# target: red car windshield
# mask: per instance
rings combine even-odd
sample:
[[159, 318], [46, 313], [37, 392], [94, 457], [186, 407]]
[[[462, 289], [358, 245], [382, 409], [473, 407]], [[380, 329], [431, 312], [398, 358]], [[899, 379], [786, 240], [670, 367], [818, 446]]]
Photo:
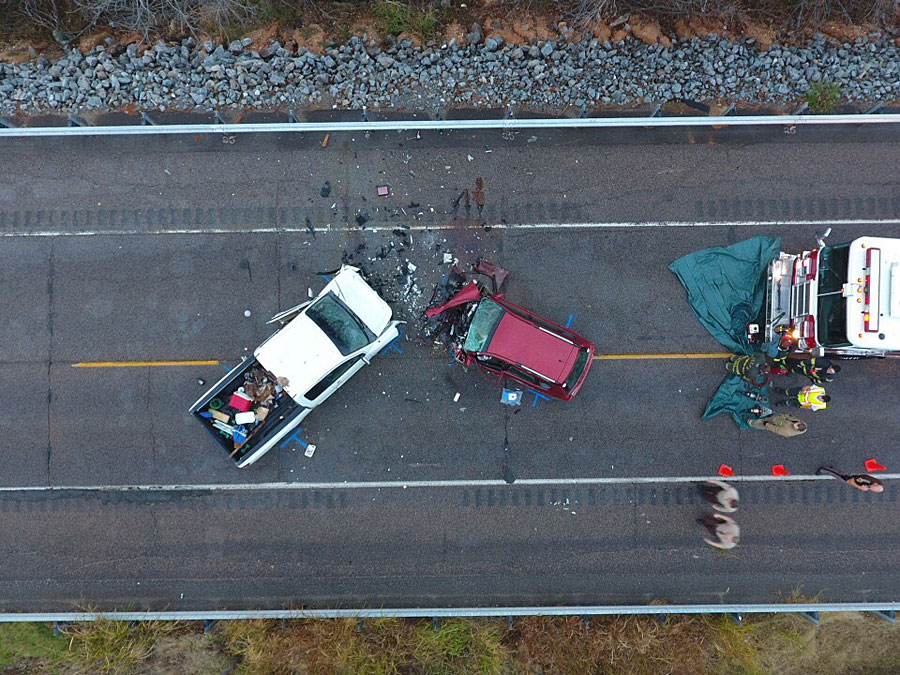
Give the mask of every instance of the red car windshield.
[[471, 321], [466, 338], [463, 345], [463, 350], [478, 353], [485, 352], [496, 329], [506, 312], [504, 308], [490, 298], [483, 298], [479, 303], [475, 313]]

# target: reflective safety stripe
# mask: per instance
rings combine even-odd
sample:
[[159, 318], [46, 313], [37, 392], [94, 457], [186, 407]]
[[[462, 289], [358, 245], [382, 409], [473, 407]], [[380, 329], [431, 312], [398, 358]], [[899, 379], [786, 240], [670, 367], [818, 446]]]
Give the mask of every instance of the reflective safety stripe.
[[798, 395], [798, 400], [803, 407], [812, 409], [814, 411], [827, 408], [827, 403], [820, 398], [825, 395], [825, 388], [814, 386], [806, 391], [801, 391]]

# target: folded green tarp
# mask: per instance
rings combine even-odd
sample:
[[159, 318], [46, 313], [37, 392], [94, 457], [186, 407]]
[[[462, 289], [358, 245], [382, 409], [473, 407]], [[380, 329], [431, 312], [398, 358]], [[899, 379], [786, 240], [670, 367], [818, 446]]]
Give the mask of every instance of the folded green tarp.
[[769, 237], [757, 237], [728, 246], [705, 249], [687, 255], [670, 264], [669, 268], [679, 279], [688, 292], [688, 301], [696, 316], [715, 338], [732, 352], [750, 354], [759, 348], [748, 341], [745, 327], [759, 316], [764, 298], [766, 274], [769, 263], [779, 255], [781, 238]]
[[[769, 387], [755, 387], [738, 376], [730, 373], [724, 380], [717, 391], [709, 402], [703, 414], [701, 419], [709, 419], [721, 413], [729, 413], [741, 429], [751, 429], [746, 420], [758, 418], [749, 410], [761, 403], [767, 407], [771, 407], [768, 402], [769, 398]], [[752, 392], [765, 396], [761, 402], [745, 396], [746, 392]]]

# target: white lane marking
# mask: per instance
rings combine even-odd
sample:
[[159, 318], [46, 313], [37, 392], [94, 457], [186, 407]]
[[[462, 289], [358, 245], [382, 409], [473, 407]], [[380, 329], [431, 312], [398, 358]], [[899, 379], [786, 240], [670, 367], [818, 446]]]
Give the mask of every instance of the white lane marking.
[[[829, 220], [712, 221], [671, 221], [615, 222], [551, 223], [502, 223], [487, 225], [488, 228], [502, 230], [572, 230], [613, 229], [737, 227], [752, 228], [795, 226], [900, 226], [900, 219], [833, 219]], [[69, 237], [123, 236], [198, 235], [304, 233], [309, 231], [304, 227], [251, 227], [247, 228], [172, 228], [140, 230], [135, 229], [83, 230], [62, 230], [8, 231], [0, 232], [0, 238], [46, 238]], [[337, 233], [366, 231], [375, 232], [386, 232], [397, 228], [397, 223], [380, 226], [367, 226], [363, 228], [346, 224], [314, 228], [316, 233]], [[451, 223], [429, 225], [419, 224], [409, 226], [410, 231], [448, 230], [463, 229], [482, 230], [483, 225]]]
[[[217, 492], [283, 490], [391, 489], [474, 487], [503, 487], [557, 485], [610, 485], [696, 483], [711, 479], [724, 480], [719, 476], [704, 476], [589, 477], [577, 478], [530, 478], [516, 479], [512, 485], [501, 479], [469, 479], [445, 480], [314, 482], [280, 482], [223, 484], [117, 485], [23, 486], [0, 487], [0, 493], [81, 491], [94, 492], [175, 492], [198, 491]], [[784, 477], [765, 474], [727, 477], [728, 482], [778, 482], [836, 480], [832, 476], [801, 474]], [[880, 479], [900, 479], [900, 473], [878, 473]]]

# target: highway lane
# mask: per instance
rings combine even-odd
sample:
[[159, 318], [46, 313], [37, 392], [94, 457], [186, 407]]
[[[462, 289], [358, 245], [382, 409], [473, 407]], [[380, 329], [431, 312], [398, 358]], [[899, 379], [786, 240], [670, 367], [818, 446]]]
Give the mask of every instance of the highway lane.
[[[570, 404], [541, 401], [512, 412], [499, 405], [499, 393], [473, 372], [465, 373], [442, 351], [402, 341], [308, 419], [301, 438], [320, 447], [312, 460], [293, 442], [244, 472], [235, 470], [184, 411], [224, 367], [73, 369], [76, 361], [215, 360], [233, 364], [269, 334], [264, 320], [325, 283], [318, 273], [338, 267], [343, 253], [373, 271], [404, 318], [411, 318], [446, 268], [438, 264], [445, 249], [467, 262], [482, 254], [510, 268], [509, 298], [589, 335], [604, 353], [721, 352], [688, 310], [683, 291], [665, 265], [686, 252], [762, 233], [756, 226], [550, 230], [488, 229], [449, 211], [462, 182], [442, 181], [451, 161], [486, 177], [488, 224], [566, 221], [745, 218], [896, 218], [897, 178], [884, 170], [896, 154], [896, 144], [852, 139], [851, 133], [805, 146], [775, 136], [708, 145], [667, 142], [632, 148], [574, 135], [561, 143], [447, 138], [427, 139], [406, 165], [399, 140], [334, 138], [326, 151], [312, 141], [260, 141], [257, 148], [205, 145], [201, 156], [168, 140], [145, 147], [79, 140], [36, 154], [37, 146], [4, 144], [8, 163], [0, 187], [0, 228], [24, 235], [0, 240], [0, 371], [3, 438], [7, 460], [2, 485], [138, 484], [489, 478], [705, 475], [724, 462], [747, 474], [767, 473], [771, 464], [783, 461], [793, 473], [808, 473], [825, 460], [858, 470], [862, 459], [874, 456], [896, 471], [896, 362], [851, 363], [834, 389], [835, 406], [813, 418], [809, 434], [789, 442], [758, 432], [739, 432], [728, 419], [701, 422], [698, 415], [724, 373], [718, 360], [597, 361], [583, 392]], [[6, 564], [7, 608], [71, 607], [75, 603], [182, 608], [169, 602], [175, 586], [188, 584], [187, 607], [442, 603], [707, 601], [712, 597], [764, 601], [799, 585], [830, 600], [893, 599], [895, 527], [893, 490], [879, 502], [820, 483], [809, 487], [766, 486], [742, 521], [747, 546], [727, 558], [699, 549], [695, 502], [672, 499], [650, 524], [637, 523], [633, 504], [596, 498], [595, 516], [561, 527], [556, 510], [520, 504], [503, 510], [475, 508], [474, 488], [405, 491], [395, 496], [319, 496], [344, 505], [312, 518], [301, 503], [315, 496], [118, 497], [4, 495], [7, 540], [29, 531]], [[183, 234], [29, 237], [28, 233], [210, 228], [236, 230], [304, 223], [307, 203], [316, 227], [342, 226], [331, 233]], [[394, 268], [407, 258], [416, 264], [421, 296], [399, 298]], [[816, 226], [764, 227], [795, 249], [811, 243]], [[453, 555], [440, 559], [440, 540], [455, 518], [464, 532]], [[862, 233], [897, 234], [894, 225], [837, 228], [834, 241]], [[367, 209], [378, 232], [345, 227], [359, 209]], [[414, 232], [412, 245], [391, 230], [401, 223], [448, 228]], [[397, 199], [375, 208], [374, 185], [390, 181]], [[377, 581], [340, 561], [361, 550]], [[386, 212], [418, 200], [421, 220]], [[546, 173], [527, 186], [508, 165]], [[847, 527], [871, 540], [861, 557]], [[333, 197], [321, 198], [321, 179], [333, 175]], [[242, 207], [272, 198], [276, 209]], [[672, 575], [669, 547], [684, 574]], [[713, 567], [689, 568], [695, 554]], [[311, 167], [313, 177], [283, 167]], [[324, 553], [313, 565], [305, 552]], [[72, 178], [71, 162], [85, 169]]]
[[[308, 216], [315, 226], [353, 222], [357, 211], [367, 212], [375, 222], [445, 223], [454, 199], [480, 175], [485, 179], [485, 216], [489, 222], [559, 222], [736, 219], [900, 218], [900, 199], [896, 191], [897, 139], [894, 126], [801, 129], [788, 136], [780, 129], [546, 131], [539, 133], [432, 133], [332, 134], [326, 149], [317, 134], [239, 136], [233, 144], [223, 144], [220, 137], [89, 138], [0, 141], [0, 229], [92, 230], [100, 228], [303, 226]], [[376, 197], [376, 185], [390, 184], [391, 197]], [[319, 196], [326, 180], [332, 187], [328, 198]]]
[[[26, 313], [6, 335], [12, 356], [2, 364], [9, 385], [0, 396], [4, 409], [18, 411], [3, 422], [13, 462], [1, 481], [4, 485], [218, 482], [238, 481], [501, 478], [508, 443], [516, 476], [624, 476], [713, 473], [722, 461], [748, 474], [767, 473], [771, 464], [785, 462], [793, 472], [810, 472], [823, 461], [855, 463], [875, 454], [892, 469], [900, 466], [893, 444], [896, 361], [851, 363], [834, 388], [835, 402], [825, 414], [810, 416], [812, 431], [787, 445], [773, 435], [738, 431], [728, 418], [702, 422], [698, 416], [724, 374], [721, 359], [597, 360], [581, 395], [569, 404], [527, 398], [516, 412], [499, 405], [499, 392], [475, 371], [466, 373], [443, 349], [400, 341], [401, 352], [389, 350], [306, 421], [302, 439], [321, 448], [313, 460], [304, 457], [299, 443], [291, 443], [247, 471], [236, 471], [184, 411], [211, 383], [270, 334], [265, 318], [305, 297], [307, 284], [325, 284], [315, 273], [322, 263], [339, 264], [332, 252], [348, 245], [334, 235], [318, 235], [308, 247], [299, 235], [253, 235], [105, 237], [7, 241], [3, 268], [21, 292], [5, 296], [3, 314], [13, 316], [19, 306], [44, 307], [44, 317]], [[575, 236], [553, 232], [488, 232], [469, 255], [488, 255], [512, 269], [509, 298], [575, 328], [595, 340], [601, 354], [722, 351], [689, 312], [683, 290], [665, 265], [676, 255], [730, 239], [727, 230], [677, 228], [668, 231], [580, 232]], [[222, 364], [173, 368], [73, 368], [79, 361], [212, 359]], [[431, 249], [413, 246], [401, 256], [417, 262], [424, 290], [446, 271]], [[608, 246], [644, 252], [637, 260], [603, 256]], [[369, 242], [366, 250], [379, 249], [382, 233], [364, 235]], [[365, 263], [391, 270], [399, 258]], [[410, 303], [396, 302], [398, 312], [411, 320]]]
[[7, 611], [145, 608], [152, 610], [550, 604], [637, 604], [661, 599], [676, 603], [729, 603], [775, 601], [797, 591], [828, 601], [896, 601], [897, 490], [880, 496], [863, 495], [835, 482], [743, 486], [743, 546], [729, 553], [700, 545], [701, 528], [693, 521], [703, 510], [692, 486], [519, 487], [365, 490], [267, 491], [210, 495], [205, 493], [0, 495], [0, 529], [4, 542], [1, 607]]

